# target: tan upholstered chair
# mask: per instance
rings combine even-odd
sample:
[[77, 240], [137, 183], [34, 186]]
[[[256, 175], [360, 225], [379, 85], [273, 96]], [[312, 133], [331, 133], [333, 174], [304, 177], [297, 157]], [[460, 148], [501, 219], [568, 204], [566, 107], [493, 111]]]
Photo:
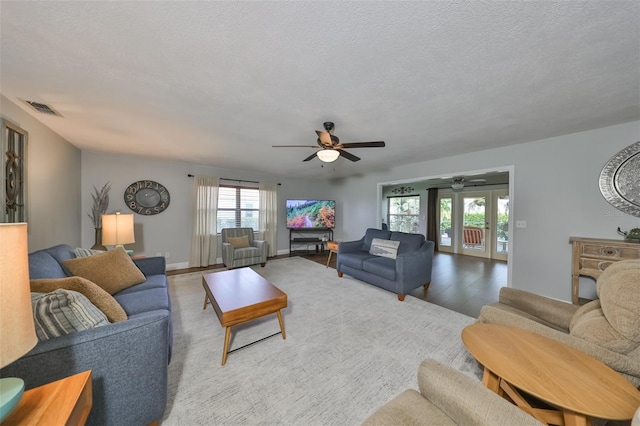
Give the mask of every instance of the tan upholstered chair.
[[561, 341], [587, 353], [622, 374], [636, 386], [640, 388], [640, 260], [629, 260], [615, 263], [606, 268], [597, 280], [596, 289], [599, 298], [582, 306], [571, 304], [520, 290], [502, 287], [498, 302], [482, 307], [478, 322], [505, 324], [521, 328]]
[[252, 228], [226, 228], [221, 230], [222, 244], [222, 259], [225, 266], [229, 269], [257, 264], [260, 264], [264, 267], [266, 263], [268, 251], [268, 241], [254, 240], [254, 232]]
[[425, 359], [418, 368], [418, 384], [420, 391], [408, 389], [380, 408], [364, 421], [363, 425], [369, 426], [410, 425], [542, 425], [537, 420], [506, 400], [463, 373], [431, 359]]

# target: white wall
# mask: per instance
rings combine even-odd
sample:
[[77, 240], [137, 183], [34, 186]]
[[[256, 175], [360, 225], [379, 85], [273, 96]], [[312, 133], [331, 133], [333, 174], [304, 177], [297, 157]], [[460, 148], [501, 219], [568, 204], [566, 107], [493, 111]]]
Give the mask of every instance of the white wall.
[[126, 246], [137, 254], [153, 256], [158, 253], [171, 255], [167, 260], [170, 269], [187, 267], [190, 253], [192, 218], [192, 188], [193, 180], [188, 174], [213, 176], [236, 179], [282, 183], [278, 188], [279, 206], [282, 210], [278, 214], [278, 241], [277, 248], [280, 253], [285, 253], [289, 248], [285, 217], [285, 200], [299, 198], [328, 198], [328, 184], [312, 180], [291, 179], [275, 176], [269, 176], [247, 171], [225, 169], [174, 161], [126, 155], [89, 151], [82, 151], [82, 247], [91, 247], [94, 243], [94, 233], [93, 224], [87, 214], [91, 208], [93, 187], [101, 188], [108, 180], [111, 184], [109, 214], [118, 210], [124, 213], [131, 213], [124, 200], [124, 191], [130, 184], [139, 180], [151, 180], [159, 182], [167, 188], [170, 194], [170, 206], [163, 212], [156, 215], [146, 216], [134, 214], [136, 243]]
[[[512, 286], [570, 302], [571, 256], [570, 236], [621, 239], [615, 230], [619, 225], [623, 230], [640, 226], [640, 219], [620, 212], [607, 203], [599, 191], [598, 178], [603, 166], [614, 154], [640, 139], [640, 121], [620, 125], [517, 145], [396, 167], [386, 172], [332, 182], [336, 200], [349, 200], [339, 238], [344, 240], [360, 238], [367, 227], [378, 227], [380, 210], [376, 203], [376, 185], [389, 182], [412, 181], [418, 178], [460, 174], [471, 171], [513, 166], [512, 197], [514, 211], [513, 220], [527, 220], [527, 229], [513, 229], [509, 248], [512, 252]], [[585, 295], [593, 291], [593, 282], [587, 278], [581, 281]]]
[[80, 242], [80, 195], [81, 163], [80, 150], [39, 122], [17, 105], [4, 96], [0, 96], [0, 116], [28, 132], [27, 163], [27, 213], [29, 241], [29, 251], [33, 251], [57, 244], [66, 243], [76, 247]]

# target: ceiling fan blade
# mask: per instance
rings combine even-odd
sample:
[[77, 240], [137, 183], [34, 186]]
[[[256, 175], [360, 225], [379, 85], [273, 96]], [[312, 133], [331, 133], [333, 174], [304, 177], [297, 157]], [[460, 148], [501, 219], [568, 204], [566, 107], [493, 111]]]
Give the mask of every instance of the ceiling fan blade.
[[377, 147], [385, 147], [385, 142], [383, 141], [374, 141], [370, 142], [360, 142], [344, 143], [340, 144], [341, 149], [342, 148], [356, 148]]
[[313, 159], [317, 156], [317, 152], [314, 152], [313, 154], [303, 160], [303, 162], [305, 162], [309, 161]]
[[331, 136], [328, 132], [324, 131], [317, 131], [316, 129], [316, 133], [322, 144], [322, 145], [330, 147], [333, 146]]
[[337, 149], [337, 150], [340, 154], [340, 155], [349, 160], [353, 162], [356, 162], [360, 160], [360, 158], [356, 156], [341, 149]]
[[317, 145], [312, 146], [310, 145], [272, 145], [272, 147], [300, 147], [309, 148], [313, 148], [317, 149], [318, 148]]

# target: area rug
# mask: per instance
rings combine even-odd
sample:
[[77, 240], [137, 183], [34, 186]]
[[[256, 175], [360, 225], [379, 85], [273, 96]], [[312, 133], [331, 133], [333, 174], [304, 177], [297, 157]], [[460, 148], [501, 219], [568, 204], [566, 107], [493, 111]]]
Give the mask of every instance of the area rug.
[[[224, 331], [210, 305], [203, 311], [204, 294], [201, 272], [169, 277], [173, 311], [174, 339], [173, 356], [169, 369], [169, 399], [162, 425], [358, 425], [379, 407], [407, 388], [417, 389], [416, 370], [423, 359], [434, 358], [479, 380], [482, 372], [462, 344], [460, 334], [464, 327], [474, 322], [472, 318], [410, 296], [400, 303], [396, 295], [350, 277], [338, 278], [335, 270], [299, 257], [271, 260], [262, 269], [258, 264], [252, 268], [288, 295], [288, 306], [283, 312], [287, 340], [278, 335], [229, 354], [225, 367], [221, 365]], [[278, 332], [279, 327], [276, 315], [232, 328], [231, 350]]]

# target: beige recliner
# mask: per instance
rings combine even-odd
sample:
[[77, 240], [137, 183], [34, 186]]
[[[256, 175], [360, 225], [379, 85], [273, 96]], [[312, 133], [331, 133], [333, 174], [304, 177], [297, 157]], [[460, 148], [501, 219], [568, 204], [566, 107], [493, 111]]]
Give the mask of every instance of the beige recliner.
[[506, 287], [501, 289], [498, 302], [482, 307], [478, 320], [480, 322], [504, 324], [528, 330], [568, 344], [588, 354], [621, 373], [637, 387], [640, 387], [640, 260], [628, 260], [615, 263], [606, 268], [597, 280], [596, 287], [598, 298], [582, 306], [575, 305], [524, 291]]
[[380, 408], [364, 421], [363, 425], [370, 426], [407, 425], [485, 425], [489, 426], [504, 425], [542, 425], [537, 420], [506, 400], [463, 373], [431, 359], [425, 359], [418, 368], [418, 383], [420, 391], [408, 389]]

